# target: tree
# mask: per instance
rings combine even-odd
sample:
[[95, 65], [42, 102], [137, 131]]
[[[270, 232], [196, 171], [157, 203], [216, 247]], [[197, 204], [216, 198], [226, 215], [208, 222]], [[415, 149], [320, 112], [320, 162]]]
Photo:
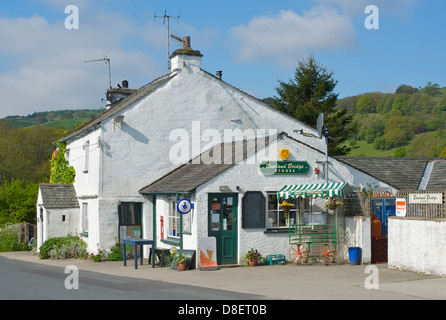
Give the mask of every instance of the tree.
[[401, 146], [408, 142], [412, 137], [415, 133], [415, 129], [416, 125], [413, 119], [407, 116], [400, 116], [398, 117], [394, 117], [389, 120], [385, 126], [385, 130], [384, 137], [389, 148]]
[[356, 110], [361, 113], [372, 113], [376, 112], [376, 105], [371, 95], [367, 94], [365, 94], [358, 100], [356, 106]]
[[345, 155], [350, 151], [351, 147], [344, 143], [356, 130], [356, 124], [353, 120], [353, 115], [348, 113], [346, 109], [337, 110], [336, 106], [338, 94], [334, 92], [337, 82], [333, 77], [334, 73], [330, 72], [315, 59], [311, 54], [310, 56], [298, 62], [298, 66], [295, 71], [294, 80], [290, 79], [288, 83], [279, 80], [279, 85], [276, 89], [278, 96], [274, 96], [273, 107], [314, 128], [316, 127], [317, 119], [320, 113], [324, 113], [325, 122], [327, 127], [334, 142], [329, 144], [329, 154], [333, 156], [336, 155]]
[[35, 223], [36, 217], [35, 213], [38, 190], [38, 183], [29, 183], [22, 180], [16, 180], [12, 179], [11, 182], [6, 181], [0, 187], [0, 225], [8, 222], [11, 223], [15, 223], [26, 222]]
[[403, 93], [412, 94], [416, 93], [419, 90], [415, 88], [414, 88], [409, 85], [405, 85], [403, 84], [398, 87], [395, 92], [397, 94]]

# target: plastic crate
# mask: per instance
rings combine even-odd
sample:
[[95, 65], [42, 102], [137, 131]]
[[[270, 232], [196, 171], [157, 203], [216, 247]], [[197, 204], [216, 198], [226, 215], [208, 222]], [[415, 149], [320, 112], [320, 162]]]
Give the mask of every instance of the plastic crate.
[[277, 254], [275, 255], [268, 255], [266, 256], [267, 264], [270, 265], [276, 265], [282, 262], [286, 263], [285, 258], [285, 256], [281, 254]]

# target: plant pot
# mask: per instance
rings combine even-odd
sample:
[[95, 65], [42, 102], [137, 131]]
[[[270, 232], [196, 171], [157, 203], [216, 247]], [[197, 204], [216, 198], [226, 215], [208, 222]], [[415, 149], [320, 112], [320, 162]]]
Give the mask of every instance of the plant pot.
[[248, 262], [249, 266], [256, 266], [257, 264], [257, 258], [252, 258], [254, 259], [248, 259]]
[[178, 271], [186, 271], [187, 266], [187, 262], [179, 262], [178, 264], [177, 262], [177, 267]]

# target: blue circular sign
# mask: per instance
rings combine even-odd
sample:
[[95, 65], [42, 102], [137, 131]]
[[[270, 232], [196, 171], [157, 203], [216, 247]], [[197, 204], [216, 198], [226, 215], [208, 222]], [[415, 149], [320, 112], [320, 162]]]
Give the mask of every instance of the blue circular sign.
[[180, 200], [179, 200], [177, 204], [177, 210], [182, 214], [186, 214], [190, 212], [193, 208], [193, 204], [188, 199], [184, 198]]

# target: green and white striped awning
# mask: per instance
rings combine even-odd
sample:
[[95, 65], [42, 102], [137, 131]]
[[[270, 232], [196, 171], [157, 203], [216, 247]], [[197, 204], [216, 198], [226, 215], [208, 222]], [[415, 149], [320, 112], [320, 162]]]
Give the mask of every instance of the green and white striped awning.
[[330, 196], [328, 197], [337, 196], [344, 196], [346, 189], [351, 190], [348, 184], [344, 182], [340, 182], [338, 183], [315, 184], [297, 185], [287, 185], [282, 188], [278, 193], [278, 198], [285, 198], [310, 197], [314, 198], [317, 197], [323, 197]]

